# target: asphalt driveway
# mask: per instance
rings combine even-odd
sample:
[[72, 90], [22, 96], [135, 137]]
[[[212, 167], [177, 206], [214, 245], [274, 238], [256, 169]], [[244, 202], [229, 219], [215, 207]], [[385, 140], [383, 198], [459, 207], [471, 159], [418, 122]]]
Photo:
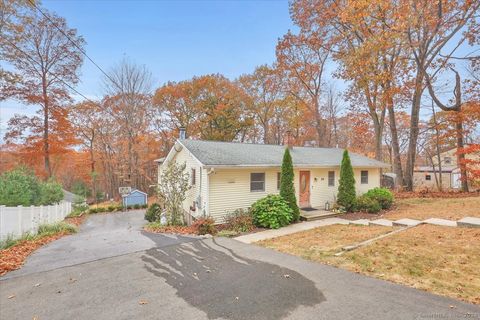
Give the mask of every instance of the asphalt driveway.
[[94, 216], [89, 219], [79, 234], [63, 238], [41, 249], [31, 256], [24, 268], [0, 279], [0, 319], [7, 319], [241, 319], [454, 319], [459, 318], [480, 319], [479, 307], [323, 265], [314, 263], [259, 247], [224, 238], [203, 239], [149, 234], [141, 232], [142, 212]]

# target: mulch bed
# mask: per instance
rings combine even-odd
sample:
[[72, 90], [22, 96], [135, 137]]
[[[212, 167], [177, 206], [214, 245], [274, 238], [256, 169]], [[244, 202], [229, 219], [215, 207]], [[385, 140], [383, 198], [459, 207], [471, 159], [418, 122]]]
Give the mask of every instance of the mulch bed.
[[197, 235], [196, 229], [191, 226], [170, 226], [152, 227], [147, 225], [144, 228], [145, 231], [155, 233], [168, 233], [175, 234], [192, 235]]
[[397, 199], [420, 198], [455, 198], [476, 197], [480, 197], [480, 191], [472, 192], [461, 192], [455, 191], [435, 192], [431, 191], [425, 192], [421, 191], [415, 192], [409, 192], [404, 191], [400, 192], [395, 192], [393, 196]]
[[[54, 235], [49, 236], [45, 236], [37, 239], [31, 240], [24, 240], [6, 249], [0, 251], [0, 276], [4, 275], [8, 272], [18, 269], [22, 266], [29, 255], [42, 246], [58, 239], [71, 233], [65, 232], [61, 232]], [[86, 218], [86, 214], [78, 217], [66, 218], [64, 221], [67, 223], [77, 226], [77, 227], [83, 223]]]
[[374, 214], [363, 212], [346, 213], [338, 216], [338, 218], [349, 220], [367, 219], [370, 220], [380, 219], [383, 215], [383, 214], [387, 213], [387, 211], [383, 211], [377, 214]]

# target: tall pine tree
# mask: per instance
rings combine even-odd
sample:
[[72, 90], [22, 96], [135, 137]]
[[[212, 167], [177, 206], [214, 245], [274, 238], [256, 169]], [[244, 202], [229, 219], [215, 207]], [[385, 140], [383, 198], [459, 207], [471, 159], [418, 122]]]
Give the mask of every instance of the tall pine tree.
[[350, 159], [349, 154], [347, 150], [344, 150], [343, 157], [341, 165], [339, 186], [338, 190], [337, 203], [345, 208], [349, 212], [354, 211], [356, 199], [355, 182], [353, 170]]
[[294, 176], [292, 159], [288, 148], [286, 148], [285, 151], [282, 164], [281, 178], [280, 189], [280, 194], [283, 198], [289, 205], [293, 212], [293, 217], [292, 221], [298, 221], [300, 216], [300, 211], [296, 199], [294, 186], [293, 182]]

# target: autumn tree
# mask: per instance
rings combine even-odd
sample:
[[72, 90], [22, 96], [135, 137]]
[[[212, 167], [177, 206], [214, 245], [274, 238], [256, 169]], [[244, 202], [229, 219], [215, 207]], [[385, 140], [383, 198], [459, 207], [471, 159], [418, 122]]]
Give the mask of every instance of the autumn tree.
[[177, 83], [170, 82], [158, 89], [155, 93], [153, 101], [159, 123], [162, 118], [170, 120], [164, 122], [169, 130], [177, 130], [181, 127], [185, 127], [189, 136], [210, 140], [232, 141], [245, 135], [246, 130], [252, 125], [252, 119], [247, 111], [248, 97], [242, 89], [234, 83], [223, 76], [217, 74], [198, 77]]
[[478, 30], [478, 13], [480, 2], [464, 0], [463, 1], [451, 0], [434, 1], [423, 0], [410, 3], [410, 2], [401, 3], [399, 23], [395, 27], [398, 32], [404, 36], [410, 54], [413, 59], [414, 73], [414, 78], [412, 94], [410, 133], [406, 167], [406, 188], [411, 191], [413, 187], [413, 172], [415, 164], [419, 131], [420, 111], [425, 85], [429, 78], [429, 71], [438, 69], [438, 65], [446, 67], [452, 56], [468, 38], [473, 36]]
[[88, 150], [90, 166], [90, 173], [92, 192], [95, 196], [97, 192], [96, 188], [97, 182], [96, 184], [97, 175], [95, 154], [96, 142], [98, 139], [97, 135], [99, 129], [101, 113], [99, 104], [93, 101], [85, 101], [80, 103], [76, 104], [71, 107], [69, 118], [72, 124], [78, 139], [87, 150]]
[[142, 172], [141, 162], [145, 160], [141, 157], [142, 152], [141, 148], [146, 147], [142, 142], [148, 136], [149, 130], [149, 120], [147, 116], [152, 106], [151, 102], [152, 84], [152, 76], [149, 70], [145, 66], [136, 64], [127, 60], [123, 60], [118, 64], [110, 69], [107, 76], [104, 77], [103, 82], [106, 96], [101, 103], [104, 111], [114, 127], [113, 136], [103, 138], [115, 139], [118, 155], [121, 159], [117, 159], [123, 166], [121, 169], [122, 180], [127, 184], [138, 188], [145, 187], [145, 181], [142, 180], [149, 177]]
[[316, 133], [316, 142], [318, 146], [326, 146], [326, 121], [322, 114], [321, 99], [325, 84], [324, 77], [325, 65], [330, 55], [330, 51], [324, 42], [319, 42], [315, 39], [307, 37], [303, 34], [296, 35], [289, 32], [280, 39], [276, 48], [276, 53], [279, 69], [288, 80], [287, 84], [289, 93], [296, 97], [307, 109], [313, 119], [313, 123]]
[[30, 117], [17, 115], [9, 121], [9, 127], [7, 135], [7, 141], [19, 139], [33, 152], [41, 151], [44, 161], [44, 169], [47, 177], [52, 176], [51, 153], [63, 153], [74, 141], [74, 137], [71, 131], [71, 127], [67, 120], [67, 111], [64, 106], [71, 101], [70, 88], [78, 82], [78, 72], [83, 60], [81, 51], [86, 42], [77, 34], [76, 30], [68, 27], [65, 19], [45, 10], [45, 16], [41, 15], [21, 18], [24, 27], [13, 31], [2, 40], [1, 52], [1, 59], [10, 63], [21, 77], [15, 84], [13, 96], [20, 101], [29, 104], [41, 106], [36, 116]]
[[241, 87], [251, 99], [247, 106], [249, 111], [253, 114], [255, 120], [261, 128], [262, 134], [262, 139], [263, 143], [273, 143], [276, 141], [272, 127], [279, 122], [278, 118], [280, 111], [284, 105], [284, 96], [282, 90], [282, 81], [278, 71], [275, 67], [271, 67], [266, 65], [261, 65], [255, 69], [252, 74], [243, 75], [237, 80]]

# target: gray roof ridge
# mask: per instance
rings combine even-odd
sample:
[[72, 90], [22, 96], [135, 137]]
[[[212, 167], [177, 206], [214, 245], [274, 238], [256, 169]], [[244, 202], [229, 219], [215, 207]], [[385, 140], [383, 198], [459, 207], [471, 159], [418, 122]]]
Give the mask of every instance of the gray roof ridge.
[[[226, 141], [212, 140], [196, 139], [192, 139], [188, 138], [186, 139], [177, 139], [181, 142], [188, 141], [209, 142], [214, 143], [235, 144], [244, 144], [253, 145], [266, 146], [285, 147], [285, 145], [268, 143], [269, 144], [263, 143], [244, 142], [238, 141]], [[318, 149], [331, 149], [346, 150], [342, 148], [331, 147], [327, 147], [307, 146], [298, 146], [294, 145], [291, 147], [295, 148], [299, 148]]]

